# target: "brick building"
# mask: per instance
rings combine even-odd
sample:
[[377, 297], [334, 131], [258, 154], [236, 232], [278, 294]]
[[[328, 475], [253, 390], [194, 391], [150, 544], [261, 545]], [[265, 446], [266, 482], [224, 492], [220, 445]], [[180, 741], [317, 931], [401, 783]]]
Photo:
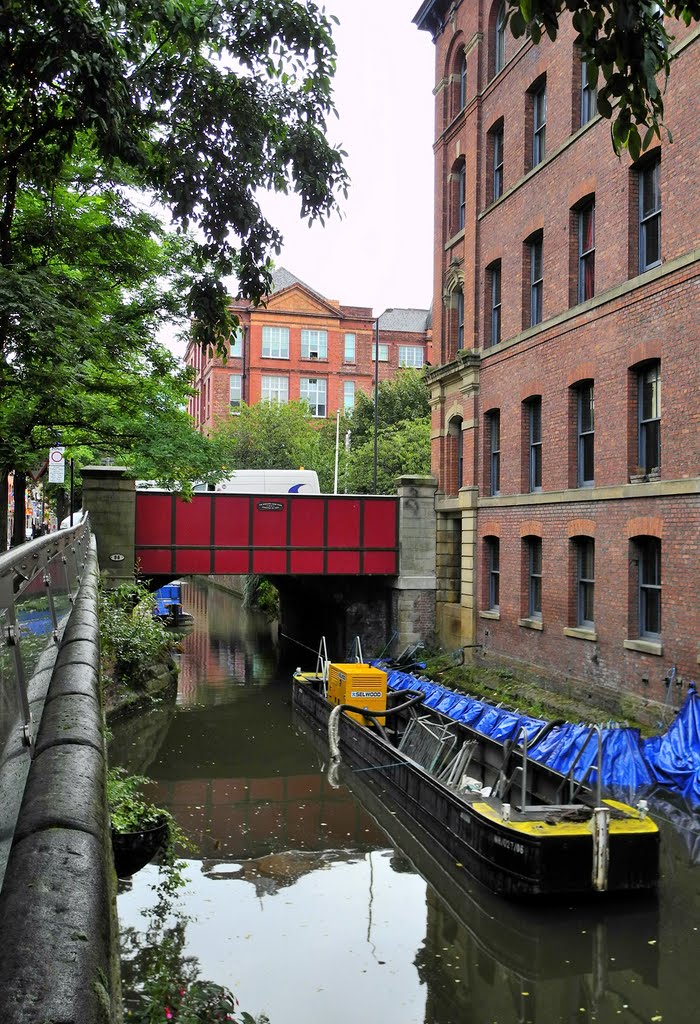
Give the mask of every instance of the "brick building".
[[[438, 631], [446, 646], [473, 645], [485, 655], [519, 661], [566, 685], [610, 688], [664, 701], [673, 665], [684, 681], [697, 678], [700, 647], [700, 421], [698, 345], [700, 326], [700, 212], [693, 182], [700, 159], [696, 106], [700, 76], [699, 29], [673, 23], [675, 59], [665, 100], [667, 124], [675, 141], [657, 143], [636, 164], [612, 152], [609, 124], [596, 113], [595, 92], [588, 86], [572, 24], [563, 19], [557, 42], [516, 40], [504, 25], [501, 0], [425, 0], [413, 21], [432, 35], [436, 54], [435, 212], [433, 362], [430, 372], [433, 470], [438, 480]], [[668, 696], [677, 704], [681, 691], [674, 686]]]
[[[206, 432], [243, 402], [249, 405], [264, 400], [282, 402], [307, 400], [313, 416], [322, 419], [353, 408], [358, 390], [371, 395], [375, 370], [376, 322], [371, 308], [341, 305], [337, 300], [329, 300], [281, 267], [273, 273], [273, 288], [264, 306], [254, 307], [244, 301], [233, 301], [231, 307], [242, 323], [224, 364], [220, 358], [210, 359], [192, 342], [184, 358], [195, 370], [198, 396], [190, 400], [189, 410], [198, 429]], [[379, 317], [378, 372], [380, 381], [392, 378], [401, 366], [422, 367], [430, 357], [430, 325], [428, 309], [389, 309]]]

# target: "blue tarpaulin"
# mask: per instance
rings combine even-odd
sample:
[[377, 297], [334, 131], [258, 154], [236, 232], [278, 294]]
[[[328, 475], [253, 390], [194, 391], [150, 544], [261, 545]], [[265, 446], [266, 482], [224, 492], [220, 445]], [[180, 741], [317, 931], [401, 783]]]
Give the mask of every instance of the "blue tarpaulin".
[[[606, 792], [628, 800], [657, 786], [672, 792], [682, 794], [691, 807], [700, 807], [700, 698], [692, 682], [684, 703], [674, 721], [664, 734], [642, 740], [639, 730], [621, 725], [609, 725], [602, 728], [602, 786]], [[530, 743], [546, 722], [493, 704], [398, 670], [388, 670], [388, 684], [394, 689], [411, 689], [425, 692], [425, 706], [436, 708], [449, 717], [501, 742], [520, 739], [525, 728]], [[574, 776], [578, 781], [585, 776], [590, 783], [596, 782], [597, 738], [585, 723], [564, 723], [553, 727], [542, 739], [528, 748], [528, 757], [566, 775], [575, 763]]]

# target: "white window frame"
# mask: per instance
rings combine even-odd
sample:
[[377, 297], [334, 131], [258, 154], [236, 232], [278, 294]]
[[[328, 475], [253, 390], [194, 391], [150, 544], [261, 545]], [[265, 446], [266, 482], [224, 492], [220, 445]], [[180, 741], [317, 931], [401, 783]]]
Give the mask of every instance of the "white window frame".
[[262, 358], [289, 359], [289, 327], [271, 326], [262, 327]]
[[419, 345], [400, 345], [398, 349], [398, 363], [399, 367], [423, 368], [424, 362], [423, 347]]
[[[380, 343], [379, 346], [379, 362], [389, 362], [389, 345]], [[371, 351], [371, 359], [374, 364], [376, 357], [376, 345], [373, 341]]]
[[289, 399], [289, 379], [285, 376], [280, 376], [262, 375], [261, 382], [261, 401], [275, 402], [277, 404], [287, 404]]
[[232, 373], [229, 377], [229, 405], [232, 410], [238, 411], [242, 403], [242, 374]]
[[348, 332], [344, 336], [344, 362], [354, 364], [356, 361], [356, 334]]
[[344, 411], [348, 412], [353, 410], [355, 405], [355, 381], [344, 381], [343, 386], [343, 393]]
[[301, 334], [301, 358], [308, 359], [327, 359], [327, 354], [328, 346], [326, 330], [306, 329], [302, 329]]
[[230, 357], [241, 358], [243, 354], [243, 328], [240, 324], [229, 339]]
[[317, 418], [326, 418], [327, 414], [327, 382], [325, 378], [302, 378], [300, 380], [300, 399], [306, 402], [311, 409], [312, 417]]

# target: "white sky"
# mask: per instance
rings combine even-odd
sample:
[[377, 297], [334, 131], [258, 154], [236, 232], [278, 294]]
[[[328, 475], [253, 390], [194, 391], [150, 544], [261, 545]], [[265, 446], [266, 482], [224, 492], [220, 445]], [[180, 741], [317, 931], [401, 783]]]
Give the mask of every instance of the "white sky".
[[428, 308], [431, 302], [433, 230], [434, 45], [428, 32], [420, 31], [410, 21], [420, 6], [420, 0], [326, 0], [326, 11], [341, 20], [333, 32], [338, 55], [334, 92], [339, 118], [328, 121], [328, 140], [347, 151], [346, 167], [352, 181], [347, 200], [341, 199], [343, 216], [310, 228], [300, 219], [298, 203], [294, 196], [261, 196], [260, 203], [267, 217], [282, 233], [286, 242], [275, 262], [330, 299], [349, 305], [371, 306], [376, 315], [389, 307]]

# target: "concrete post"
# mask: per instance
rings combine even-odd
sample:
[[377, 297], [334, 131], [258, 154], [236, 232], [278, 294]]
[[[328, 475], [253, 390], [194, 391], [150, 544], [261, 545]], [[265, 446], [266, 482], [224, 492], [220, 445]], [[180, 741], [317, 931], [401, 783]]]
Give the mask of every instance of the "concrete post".
[[398, 635], [397, 647], [400, 651], [409, 644], [433, 639], [435, 630], [436, 588], [436, 531], [435, 498], [437, 483], [432, 476], [402, 476], [398, 483], [399, 509], [399, 575], [393, 585], [393, 619]]
[[124, 467], [112, 466], [90, 466], [82, 469], [83, 489], [83, 507], [88, 510], [92, 529], [97, 542], [100, 571], [111, 586], [115, 586], [122, 582], [133, 579], [135, 568], [135, 481], [127, 476]]

